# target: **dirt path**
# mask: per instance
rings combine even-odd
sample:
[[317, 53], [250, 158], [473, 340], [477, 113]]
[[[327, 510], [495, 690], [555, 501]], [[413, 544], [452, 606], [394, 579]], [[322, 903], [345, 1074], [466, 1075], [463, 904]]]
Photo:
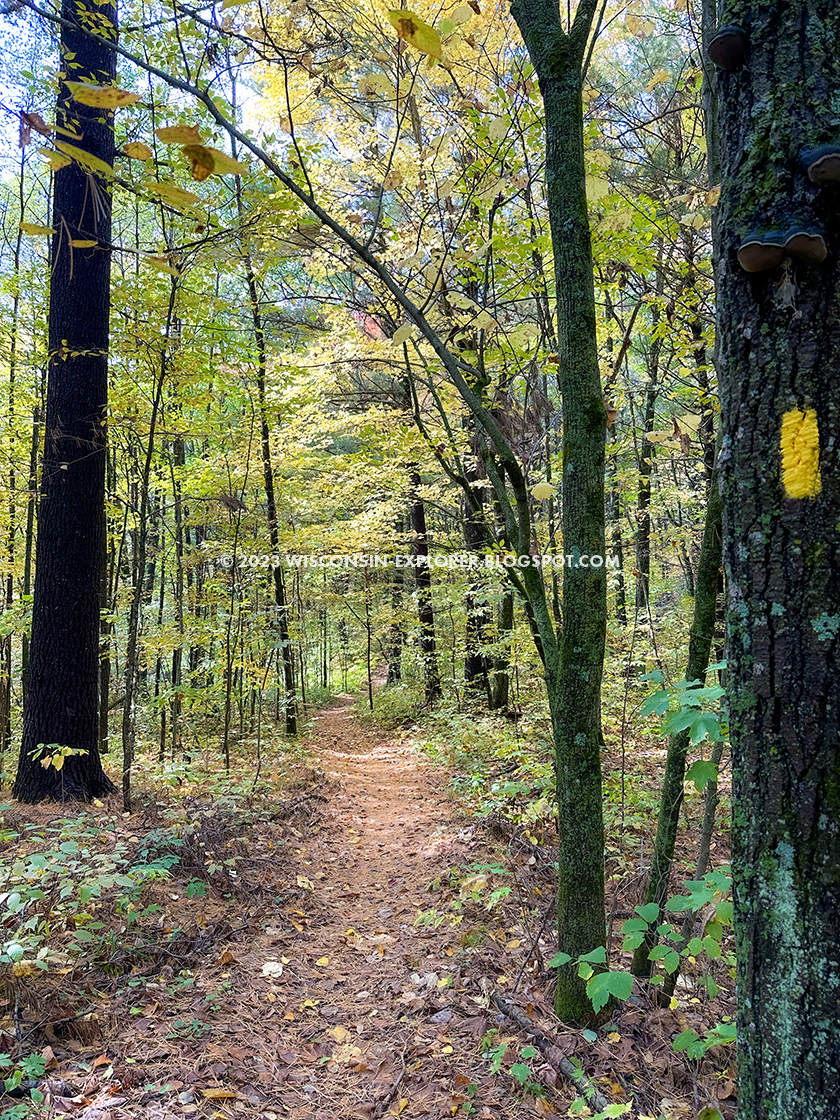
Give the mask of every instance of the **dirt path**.
[[[123, 966], [109, 986], [101, 974], [74, 997], [85, 1013], [67, 1016], [55, 991], [57, 1034], [46, 1028], [50, 1108], [79, 1120], [231, 1120], [243, 1116], [279, 1120], [375, 1120], [387, 1116], [473, 1117], [487, 1120], [554, 1115], [552, 1104], [518, 1092], [509, 1070], [526, 1040], [489, 1009], [482, 990], [488, 982], [510, 988], [529, 941], [512, 905], [488, 913], [482, 900], [465, 903], [454, 925], [450, 920], [460, 881], [500, 855], [446, 796], [443, 777], [397, 740], [361, 728], [353, 716], [353, 698], [345, 695], [319, 714], [309, 747], [323, 775], [262, 802], [249, 826], [246, 806], [189, 798], [177, 874], [154, 881], [143, 903], [155, 903], [137, 934], [135, 966]], [[156, 819], [151, 799], [151, 817], [110, 815], [110, 820], [136, 845]], [[502, 1069], [494, 1074], [483, 1038], [511, 1043]], [[417, 914], [439, 907], [439, 924], [416, 925]], [[541, 993], [523, 985], [539, 1014]], [[31, 1022], [44, 1020], [44, 1008], [33, 1004]]]
[[460, 820], [441, 789], [440, 779], [406, 748], [360, 729], [352, 715], [352, 698], [343, 697], [319, 716], [312, 749], [333, 786], [322, 827], [299, 851], [306, 896], [291, 914], [298, 919], [294, 937], [269, 929], [241, 962], [260, 1008], [254, 1007], [273, 1052], [261, 1079], [267, 1092], [262, 1114], [309, 1120], [345, 1117], [478, 1115], [500, 1117], [503, 1089], [486, 1081], [490, 1063], [480, 1055], [479, 1041], [489, 1024], [484, 1011], [471, 997], [479, 994], [473, 966], [467, 979], [460, 929], [443, 922], [436, 931], [415, 926], [416, 913], [435, 905], [427, 884], [457, 864], [468, 864], [480, 856], [471, 826]]

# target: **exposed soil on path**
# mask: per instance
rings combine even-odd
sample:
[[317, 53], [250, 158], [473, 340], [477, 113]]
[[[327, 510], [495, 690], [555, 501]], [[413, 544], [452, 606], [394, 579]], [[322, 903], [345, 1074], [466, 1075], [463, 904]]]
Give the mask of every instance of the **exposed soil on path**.
[[[462, 816], [445, 792], [445, 777], [395, 739], [359, 726], [352, 696], [341, 696], [318, 715], [309, 745], [317, 769], [278, 795], [275, 815], [261, 815], [250, 830], [218, 803], [192, 800], [180, 864], [144, 898], [161, 912], [139, 928], [136, 956], [120, 951], [121, 968], [109, 992], [101, 971], [77, 976], [76, 1005], [96, 1009], [57, 1026], [44, 1028], [44, 1001], [25, 1016], [49, 1042], [47, 1094], [52, 1110], [84, 1120], [264, 1117], [268, 1120], [372, 1120], [386, 1116], [469, 1116], [495, 1120], [555, 1114], [550, 1103], [519, 1093], [509, 1070], [527, 1039], [487, 1004], [486, 983], [510, 984], [526, 945], [524, 929], [502, 907], [489, 914], [482, 900], [459, 899], [459, 883], [500, 855], [484, 831]], [[156, 821], [153, 799], [148, 813], [125, 820], [109, 806], [115, 837], [139, 842]], [[511, 1042], [501, 1069], [493, 1074], [487, 1048]], [[437, 906], [444, 918], [417, 925], [418, 913]], [[203, 897], [189, 895], [196, 876], [210, 887]]]
[[303, 882], [313, 883], [298, 909], [295, 935], [266, 932], [240, 964], [272, 1055], [264, 1058], [272, 1081], [268, 1096], [282, 1106], [275, 1115], [305, 1120], [393, 1115], [449, 1117], [471, 1103], [466, 1113], [481, 1116], [534, 1115], [493, 1078], [479, 1044], [491, 1018], [473, 997], [482, 997], [476, 979], [477, 952], [463, 952], [461, 929], [443, 921], [437, 930], [415, 926], [417, 914], [435, 904], [426, 887], [454, 867], [486, 858], [469, 822], [460, 819], [442, 789], [442, 779], [404, 746], [361, 728], [353, 717], [352, 698], [342, 697], [319, 716], [312, 747], [332, 787], [320, 828], [299, 851]]

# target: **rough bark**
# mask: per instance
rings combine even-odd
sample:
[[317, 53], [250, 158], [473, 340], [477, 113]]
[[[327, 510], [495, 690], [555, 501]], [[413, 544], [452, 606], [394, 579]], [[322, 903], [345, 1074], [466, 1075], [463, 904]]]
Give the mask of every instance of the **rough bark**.
[[[109, 184], [74, 162], [55, 174], [49, 322], [49, 362], [43, 470], [38, 523], [37, 557], [23, 737], [14, 795], [27, 802], [66, 797], [88, 799], [114, 790], [102, 769], [98, 746], [99, 602], [104, 497], [111, 228]], [[62, 67], [67, 78], [107, 83], [115, 78], [115, 55], [110, 46], [87, 38], [81, 28], [94, 22], [97, 32], [109, 39], [116, 38], [116, 6], [106, 3], [90, 8], [63, 0]], [[112, 166], [114, 150], [113, 113], [76, 104], [62, 83], [57, 105], [57, 123], [80, 134], [76, 145]], [[87, 753], [68, 757], [60, 774], [52, 767], [45, 769], [31, 756], [40, 744], [57, 744]], [[96, 247], [82, 248], [71, 245], [71, 239], [96, 240]]]
[[[840, 1081], [840, 677], [840, 442], [840, 227], [836, 186], [819, 189], [810, 183], [800, 162], [801, 148], [837, 140], [836, 104], [840, 98], [840, 7], [832, 0], [778, 0], [738, 4], [737, 18], [750, 37], [746, 65], [719, 78], [722, 161], [721, 230], [721, 392], [723, 443], [720, 459], [729, 624], [728, 643], [730, 722], [733, 753], [733, 870], [737, 953], [739, 1120], [829, 1120], [837, 1116]], [[753, 229], [788, 229], [795, 224], [821, 228], [829, 249], [826, 262], [809, 268], [800, 263], [748, 276], [735, 260], [740, 241]], [[783, 422], [801, 426], [810, 416], [818, 425], [819, 475], [803, 466], [798, 476], [811, 496], [802, 496], [780, 447]]]
[[[564, 30], [557, 2], [526, 3], [517, 0], [510, 6], [537, 73], [545, 109], [546, 186], [554, 254], [563, 421], [562, 529], [565, 552], [578, 556], [604, 554], [604, 479], [606, 418], [597, 351], [593, 270], [585, 188], [582, 94], [584, 59], [596, 3], [580, 0], [571, 28]], [[562, 949], [574, 958], [606, 942], [604, 899], [603, 832], [600, 753], [600, 696], [606, 633], [606, 579], [604, 571], [575, 564], [563, 568], [563, 630], [556, 645], [544, 595], [529, 595], [542, 638], [546, 680], [555, 742], [559, 845], [558, 878], [558, 924]], [[580, 1019], [592, 1013], [584, 985], [573, 967], [559, 970], [555, 1010], [564, 1021]], [[523, 582], [530, 587], [533, 569], [523, 569]]]

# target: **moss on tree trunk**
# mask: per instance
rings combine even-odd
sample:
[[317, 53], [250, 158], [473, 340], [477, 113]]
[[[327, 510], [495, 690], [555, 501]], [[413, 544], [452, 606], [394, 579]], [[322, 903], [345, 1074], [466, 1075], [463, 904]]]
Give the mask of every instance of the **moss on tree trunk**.
[[[833, 0], [779, 0], [771, 4], [739, 3], [736, 17], [750, 37], [746, 64], [721, 76], [719, 89], [722, 160], [720, 300], [722, 337], [721, 392], [723, 435], [721, 457], [725, 564], [728, 580], [728, 655], [733, 763], [733, 867], [737, 948], [740, 1120], [828, 1120], [837, 1116], [840, 1087], [840, 711], [840, 442], [840, 217], [837, 186], [820, 189], [810, 183], [799, 158], [802, 148], [838, 139], [840, 8]], [[748, 276], [735, 259], [741, 240], [753, 230], [790, 230], [798, 225], [821, 229], [829, 258], [815, 267], [798, 262]], [[818, 433], [819, 468], [807, 448], [808, 432]], [[782, 456], [782, 427], [795, 436]]]

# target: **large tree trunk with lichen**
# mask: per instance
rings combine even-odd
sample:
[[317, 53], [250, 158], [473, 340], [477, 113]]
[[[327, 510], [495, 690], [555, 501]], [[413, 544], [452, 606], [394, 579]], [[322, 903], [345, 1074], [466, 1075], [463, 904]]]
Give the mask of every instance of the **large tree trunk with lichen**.
[[[74, 161], [55, 175], [49, 321], [49, 367], [32, 629], [22, 744], [14, 795], [23, 801], [95, 797], [114, 789], [99, 763], [98, 718], [100, 599], [106, 443], [107, 364], [110, 298], [110, 186], [100, 175]], [[89, 8], [64, 0], [61, 50], [63, 77], [109, 84], [115, 77], [115, 56], [110, 47], [87, 38], [82, 29], [92, 27], [105, 38], [116, 37], [116, 7], [106, 2]], [[63, 82], [57, 102], [57, 124], [77, 135], [74, 144], [102, 163], [114, 165], [113, 112], [73, 102]], [[49, 758], [59, 746], [79, 752], [67, 757], [60, 771], [32, 757], [40, 747]]]
[[[740, 1120], [835, 1120], [840, 1096], [840, 698], [840, 442], [840, 227], [837, 184], [817, 189], [799, 158], [803, 148], [838, 140], [836, 107], [840, 94], [840, 7], [832, 0], [781, 0], [739, 4], [735, 15], [749, 38], [745, 64], [720, 77], [720, 118], [723, 165], [721, 205], [722, 453], [724, 557], [728, 580], [730, 709], [733, 752], [733, 866], [737, 952]], [[808, 266], [802, 251], [808, 241], [789, 242], [789, 258], [768, 270], [747, 274], [736, 258], [743, 241], [787, 240], [800, 226], [811, 230], [811, 250], [822, 235], [829, 251], [824, 263]]]
[[[558, 877], [558, 926], [562, 950], [574, 959], [605, 943], [600, 697], [606, 634], [606, 579], [603, 567], [589, 566], [588, 557], [604, 554], [604, 481], [606, 417], [597, 351], [593, 270], [585, 188], [582, 94], [584, 59], [596, 3], [580, 0], [571, 28], [565, 28], [556, 0], [514, 0], [511, 7], [537, 73], [545, 109], [546, 183], [555, 269], [563, 424], [562, 527], [564, 551], [576, 558], [563, 569], [563, 627], [556, 650], [551, 646], [548, 623], [542, 624], [546, 679], [555, 738], [559, 844]], [[555, 1003], [558, 1015], [566, 1021], [584, 1018], [592, 1009], [575, 966], [559, 969]]]

